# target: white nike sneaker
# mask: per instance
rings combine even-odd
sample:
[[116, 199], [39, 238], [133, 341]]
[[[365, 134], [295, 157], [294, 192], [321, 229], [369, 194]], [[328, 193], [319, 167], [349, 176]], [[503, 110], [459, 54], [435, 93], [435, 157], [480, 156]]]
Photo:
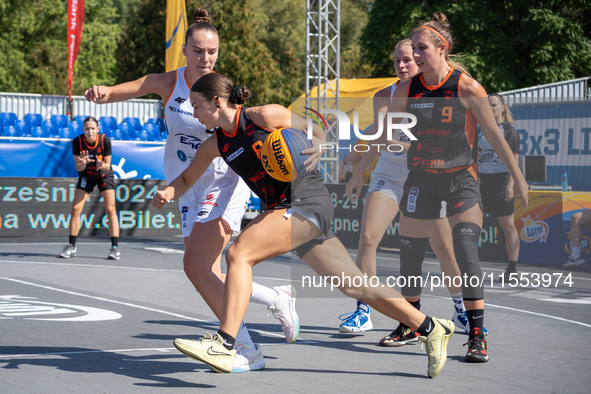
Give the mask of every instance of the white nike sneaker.
[[[255, 347], [253, 348], [245, 344], [237, 344], [235, 347], [236, 353], [232, 370], [230, 373], [239, 373], [251, 371], [261, 370], [265, 367], [265, 363], [261, 349], [259, 344], [254, 344]], [[213, 372], [223, 372], [218, 369], [210, 365], [209, 365]]]
[[296, 298], [296, 289], [290, 285], [283, 286], [273, 287], [279, 294], [278, 300], [276, 304], [267, 308], [280, 322], [287, 342], [292, 344], [296, 341], [299, 334], [300, 320], [295, 308]]

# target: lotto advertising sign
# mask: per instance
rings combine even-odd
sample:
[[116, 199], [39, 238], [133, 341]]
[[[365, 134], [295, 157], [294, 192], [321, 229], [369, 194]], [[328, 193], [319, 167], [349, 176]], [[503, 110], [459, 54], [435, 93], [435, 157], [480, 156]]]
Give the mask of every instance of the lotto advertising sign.
[[[516, 201], [515, 219], [516, 227], [521, 239], [520, 247], [519, 262], [539, 265], [560, 266], [566, 262], [571, 252], [570, 225], [570, 220], [573, 214], [591, 208], [591, 193], [582, 192], [529, 191], [529, 205], [526, 210], [521, 200]], [[583, 234], [581, 242], [581, 254], [587, 261], [591, 261], [591, 232], [586, 226], [582, 226]]]
[[[0, 237], [19, 236], [67, 236], [71, 217], [70, 213], [78, 179], [74, 178], [0, 178]], [[152, 207], [152, 199], [157, 190], [166, 187], [166, 182], [162, 180], [151, 180], [132, 179], [128, 180], [115, 180], [115, 194], [121, 235], [125, 236], [160, 235], [164, 232], [169, 235], [180, 234], [180, 216], [177, 203], [167, 204], [160, 211]], [[108, 222], [100, 192], [96, 188], [86, 202], [81, 215], [81, 227], [79, 235], [85, 236], [94, 235], [108, 236]]]

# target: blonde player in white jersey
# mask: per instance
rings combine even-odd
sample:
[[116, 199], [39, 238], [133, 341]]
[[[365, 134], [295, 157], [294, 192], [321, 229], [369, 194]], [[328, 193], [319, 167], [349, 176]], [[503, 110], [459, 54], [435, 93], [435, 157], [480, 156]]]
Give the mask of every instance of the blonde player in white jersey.
[[[397, 214], [404, 184], [408, 174], [406, 153], [400, 153], [397, 144], [411, 143], [407, 135], [398, 128], [392, 138], [397, 142], [379, 152], [372, 150], [364, 154], [354, 173], [346, 186], [346, 192], [350, 199], [358, 198], [363, 182], [363, 174], [373, 160], [381, 153], [377, 164], [371, 175], [371, 181], [366, 195], [361, 227], [359, 247], [356, 262], [361, 271], [371, 277], [376, 275], [376, 254], [378, 246], [385, 232]], [[387, 111], [397, 84], [411, 78], [420, 71], [413, 59], [412, 43], [410, 39], [404, 39], [395, 46], [394, 67], [400, 81], [377, 92], [374, 96], [374, 125], [378, 124], [379, 113]], [[460, 276], [460, 271], [454, 256], [451, 229], [445, 214], [445, 206], [442, 206], [441, 220], [438, 221], [434, 232], [429, 241], [440, 262], [442, 273], [451, 277]], [[338, 331], [345, 333], [356, 333], [373, 329], [369, 306], [361, 301], [357, 301], [357, 311], [340, 316], [343, 321]], [[397, 347], [418, 341], [418, 333], [401, 323], [394, 331], [380, 340], [380, 346]], [[454, 301], [455, 311], [452, 319], [456, 325], [467, 333], [467, 318], [460, 287], [451, 285], [448, 289]], [[420, 309], [421, 288], [402, 289], [404, 297], [416, 308]]]
[[[187, 29], [183, 53], [187, 59], [187, 66], [162, 74], [151, 74], [134, 81], [110, 87], [94, 86], [85, 92], [86, 99], [99, 104], [123, 101], [153, 93], [160, 95], [163, 100], [169, 136], [165, 145], [164, 166], [165, 177], [168, 183], [175, 179], [189, 166], [197, 149], [210, 135], [205, 126], [193, 117], [193, 110], [189, 98], [191, 85], [202, 76], [212, 72], [218, 56], [219, 38], [216, 28], [212, 24], [207, 11], [201, 8], [196, 10], [193, 17], [194, 23]], [[188, 193], [179, 199], [185, 253], [183, 261], [185, 273], [217, 317], [221, 320], [224, 283], [224, 276], [221, 271], [221, 258], [222, 252], [233, 234], [239, 231], [250, 191], [244, 182], [219, 158], [214, 161], [203, 176]], [[252, 301], [264, 305], [280, 320], [286, 339], [290, 344], [296, 341], [299, 331], [299, 318], [295, 310], [295, 289], [290, 286], [270, 288], [253, 283]], [[235, 359], [233, 372], [243, 372], [265, 368], [264, 360], [259, 346], [253, 343], [243, 322], [236, 339], [238, 355]]]

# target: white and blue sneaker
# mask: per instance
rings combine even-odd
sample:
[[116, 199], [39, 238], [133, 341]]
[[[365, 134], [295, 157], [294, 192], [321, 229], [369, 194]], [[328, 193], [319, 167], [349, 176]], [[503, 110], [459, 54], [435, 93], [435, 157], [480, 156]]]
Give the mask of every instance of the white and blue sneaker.
[[371, 330], [373, 327], [370, 317], [370, 307], [363, 302], [358, 300], [357, 303], [357, 309], [353, 312], [340, 315], [339, 319], [343, 321], [339, 328], [339, 333], [357, 333]]
[[[457, 327], [461, 330], [466, 334], [470, 334], [470, 327], [468, 319], [466, 310], [460, 308], [456, 305], [454, 305], [455, 310], [453, 315], [452, 320], [456, 327]], [[483, 332], [486, 337], [488, 335], [488, 331], [483, 326]]]

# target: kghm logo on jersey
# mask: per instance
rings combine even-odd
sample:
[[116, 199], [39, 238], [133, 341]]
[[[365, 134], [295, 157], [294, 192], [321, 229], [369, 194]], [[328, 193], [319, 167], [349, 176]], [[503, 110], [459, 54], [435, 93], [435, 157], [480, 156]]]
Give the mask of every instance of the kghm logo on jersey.
[[529, 243], [539, 241], [540, 243], [544, 242], [545, 243], [549, 234], [549, 227], [547, 223], [543, 221], [539, 221], [531, 219], [529, 215], [524, 219], [520, 219], [524, 222], [524, 226], [521, 232], [521, 238], [524, 242]]

